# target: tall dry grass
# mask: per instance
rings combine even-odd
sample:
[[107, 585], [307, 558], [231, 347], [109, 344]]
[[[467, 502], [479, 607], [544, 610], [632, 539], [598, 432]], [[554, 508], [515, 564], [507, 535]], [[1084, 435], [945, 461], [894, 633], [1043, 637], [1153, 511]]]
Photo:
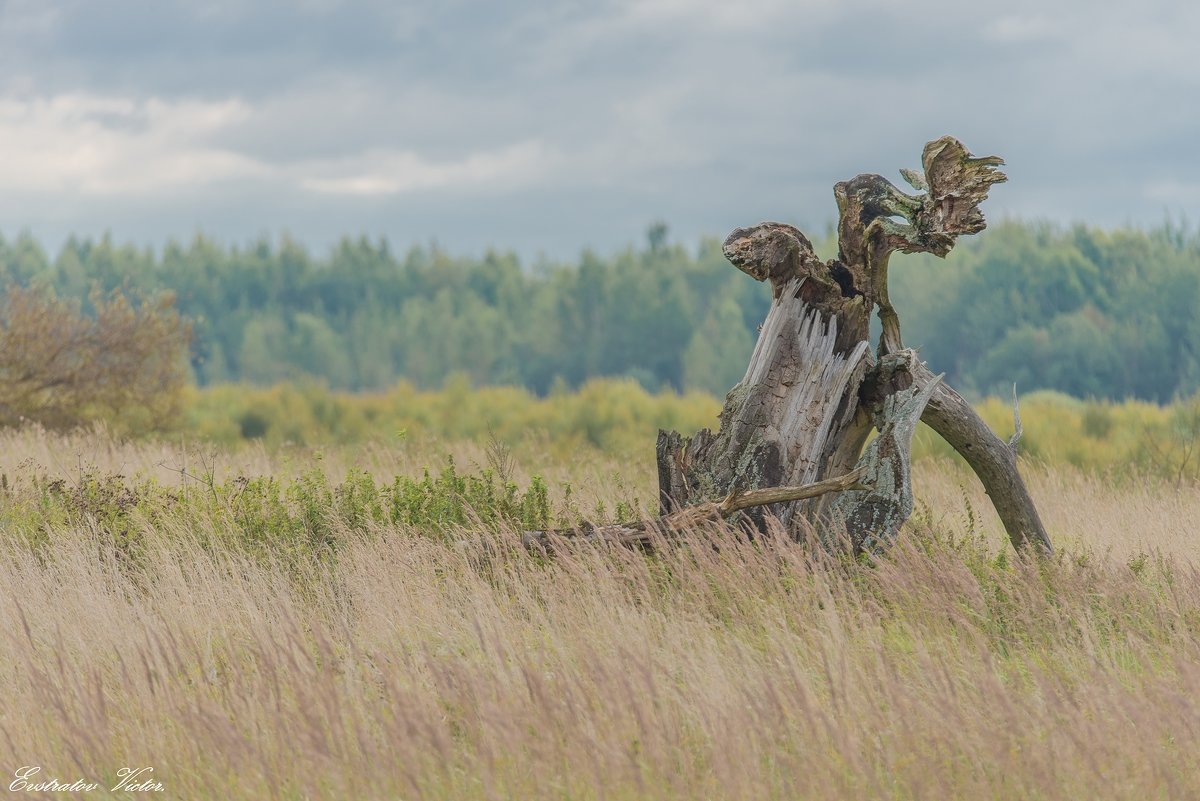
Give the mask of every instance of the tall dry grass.
[[[1007, 552], [978, 491], [950, 465], [922, 463], [917, 475], [924, 508], [889, 558], [873, 566], [811, 560], [804, 549], [772, 540], [744, 543], [725, 531], [702, 531], [653, 557], [619, 549], [580, 547], [548, 560], [529, 556], [510, 531], [436, 538], [400, 527], [342, 528], [337, 559], [297, 569], [213, 546], [223, 518], [164, 514], [142, 522], [144, 548], [133, 561], [92, 520], [56, 527], [39, 546], [0, 535], [0, 772], [41, 764], [44, 777], [114, 783], [120, 766], [150, 765], [168, 797], [245, 799], [524, 798], [939, 799], [1186, 798], [1200, 796], [1200, 578], [1192, 557], [1200, 496], [1149, 485], [1114, 485], [1073, 472], [1033, 471], [1033, 488], [1064, 553], [1050, 562], [1025, 562]], [[185, 457], [180, 448], [4, 435], [0, 472], [62, 469], [66, 478], [87, 457], [102, 470], [161, 472], [163, 480], [188, 480], [174, 469]], [[651, 491], [650, 465], [617, 464], [590, 452], [541, 472], [551, 481], [633, 474], [638, 491]], [[387, 472], [441, 459], [391, 448], [325, 453], [320, 463], [334, 473], [362, 459]], [[255, 450], [218, 455], [222, 471], [289, 471], [305, 458]], [[479, 446], [455, 445], [462, 458], [487, 459]], [[5, 505], [32, 502], [10, 490]], [[62, 468], [37, 462], [57, 453]]]

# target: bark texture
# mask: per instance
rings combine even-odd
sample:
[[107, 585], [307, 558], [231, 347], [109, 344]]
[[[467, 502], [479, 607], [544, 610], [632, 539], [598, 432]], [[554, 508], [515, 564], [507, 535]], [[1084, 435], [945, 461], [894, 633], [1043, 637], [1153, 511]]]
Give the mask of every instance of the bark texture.
[[[662, 514], [744, 489], [811, 483], [846, 471], [844, 450], [860, 450], [869, 432], [869, 418], [860, 413], [857, 391], [872, 363], [868, 338], [870, 309], [862, 295], [841, 284], [815, 255], [808, 239], [793, 227], [778, 223], [765, 223], [750, 229], [738, 229], [725, 241], [725, 253], [737, 268], [772, 285], [773, 300], [743, 380], [728, 394], [717, 434], [705, 429], [685, 440], [676, 432], [660, 432], [657, 450]], [[764, 513], [775, 514], [787, 525], [800, 507], [795, 502], [775, 504], [750, 515], [760, 522]]]
[[[839, 211], [837, 258], [820, 261], [807, 238], [791, 225], [769, 222], [735, 230], [724, 242], [724, 252], [734, 266], [772, 288], [772, 303], [743, 380], [728, 393], [716, 433], [706, 429], [686, 438], [675, 432], [660, 432], [657, 447], [661, 515], [666, 516], [690, 506], [710, 504], [744, 491], [766, 487], [813, 484], [856, 470], [867, 487], [848, 491], [832, 502], [827, 495], [776, 501], [749, 512], [749, 523], [762, 527], [768, 514], [777, 517], [798, 539], [810, 528], [844, 533], [855, 550], [877, 551], [892, 541], [913, 508], [908, 456], [917, 419], [925, 420], [963, 454], [982, 479], [1015, 545], [1050, 550], [1049, 539], [1016, 469], [1015, 449], [996, 438], [959, 395], [939, 381], [902, 343], [899, 317], [888, 295], [888, 266], [892, 252], [925, 252], [944, 257], [959, 236], [979, 232], [986, 225], [979, 207], [993, 184], [1006, 180], [998, 157], [974, 158], [954, 137], [944, 137], [925, 145], [921, 171], [900, 171], [914, 193], [904, 192], [879, 175], [860, 175], [833, 187]], [[875, 352], [869, 345], [869, 315], [877, 309], [883, 327]], [[863, 447], [873, 426], [881, 434], [864, 453]]]
[[[912, 437], [932, 395], [940, 385], [941, 377], [930, 376], [928, 381], [914, 383], [908, 388], [889, 395], [883, 400], [877, 418], [879, 436], [870, 442], [860, 460], [859, 472], [866, 487], [861, 489], [855, 488], [838, 496], [833, 504], [832, 519], [824, 531], [846, 535], [852, 551], [879, 554], [895, 540], [903, 524], [912, 513], [914, 503], [910, 471]], [[916, 362], [915, 352], [908, 350], [902, 352], [908, 361]]]

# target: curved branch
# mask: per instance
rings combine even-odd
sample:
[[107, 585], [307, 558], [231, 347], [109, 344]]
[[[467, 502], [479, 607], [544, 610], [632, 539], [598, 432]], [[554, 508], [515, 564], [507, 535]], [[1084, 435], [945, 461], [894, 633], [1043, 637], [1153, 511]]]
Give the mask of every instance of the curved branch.
[[[1051, 542], [1031, 497], [1017, 469], [1016, 448], [1000, 439], [959, 394], [943, 382], [938, 382], [920, 418], [948, 442], [967, 462], [978, 476], [998, 513], [1014, 548], [1020, 551], [1032, 549], [1045, 554], [1053, 553]], [[924, 386], [936, 379], [925, 364], [915, 360], [910, 367], [915, 385]]]

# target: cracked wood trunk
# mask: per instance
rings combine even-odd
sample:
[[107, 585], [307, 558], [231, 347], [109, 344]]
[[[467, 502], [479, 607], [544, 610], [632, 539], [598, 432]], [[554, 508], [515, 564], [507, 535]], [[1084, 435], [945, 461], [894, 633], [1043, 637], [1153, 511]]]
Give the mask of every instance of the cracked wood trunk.
[[[773, 300], [743, 380], [728, 393], [716, 434], [706, 428], [686, 439], [676, 432], [660, 432], [657, 447], [661, 515], [754, 489], [812, 484], [859, 469], [868, 488], [757, 507], [746, 515], [761, 528], [768, 515], [776, 517], [798, 540], [815, 527], [824, 542], [843, 535], [855, 551], [879, 551], [892, 540], [913, 509], [908, 453], [917, 419], [924, 419], [966, 457], [992, 498], [1015, 546], [1050, 550], [1049, 540], [1017, 470], [1014, 446], [1003, 445], [961, 398], [902, 346], [899, 317], [887, 293], [888, 260], [892, 252], [926, 252], [945, 257], [959, 235], [977, 233], [986, 225], [978, 208], [992, 184], [1005, 180], [998, 157], [974, 158], [956, 139], [946, 136], [925, 146], [922, 172], [900, 171], [917, 194], [904, 193], [879, 175], [861, 175], [833, 187], [839, 210], [838, 258], [820, 261], [806, 236], [790, 225], [769, 222], [734, 231], [724, 242], [724, 252], [736, 268], [771, 286]], [[876, 350], [869, 345], [870, 314], [877, 309], [883, 332]], [[864, 452], [864, 445], [873, 427], [881, 434]]]
[[[676, 433], [660, 432], [657, 450], [663, 515], [680, 507], [746, 489], [810, 483], [846, 472], [857, 457], [870, 430], [869, 418], [861, 412], [857, 392], [871, 364], [868, 338], [870, 309], [861, 296], [844, 290], [814, 253], [808, 238], [790, 226], [770, 222], [752, 229], [738, 229], [726, 242], [725, 252], [738, 268], [772, 285], [774, 298], [743, 380], [728, 394], [717, 435], [703, 429], [686, 442]], [[754, 511], [750, 516], [760, 523], [767, 509], [789, 526], [804, 502], [792, 502]]]

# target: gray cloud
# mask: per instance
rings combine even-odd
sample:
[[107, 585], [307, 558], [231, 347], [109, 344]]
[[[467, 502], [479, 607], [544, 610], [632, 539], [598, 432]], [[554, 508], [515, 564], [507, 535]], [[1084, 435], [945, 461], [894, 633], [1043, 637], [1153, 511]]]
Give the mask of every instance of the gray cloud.
[[1193, 55], [1200, 10], [1166, 0], [1103, 5], [1084, 2], [965, 4], [934, 1], [645, 0], [541, 3], [431, 2], [107, 0], [0, 0], [0, 232], [28, 228], [52, 244], [71, 231], [156, 244], [200, 230], [233, 242], [286, 230], [320, 248], [342, 233], [387, 235], [398, 248], [434, 237], [452, 250], [473, 251], [491, 245], [568, 258], [584, 245], [609, 250], [636, 238], [652, 219], [666, 219], [684, 240], [772, 217], [822, 230], [833, 215], [831, 183], [866, 170], [894, 176], [896, 168], [916, 165], [924, 141], [951, 132], [977, 151], [1004, 155], [1012, 179], [987, 203], [991, 213], [1111, 224], [1160, 222], [1165, 212], [1195, 216], [1200, 202], [1200, 163], [1191, 153], [1200, 131], [1200, 62]]

